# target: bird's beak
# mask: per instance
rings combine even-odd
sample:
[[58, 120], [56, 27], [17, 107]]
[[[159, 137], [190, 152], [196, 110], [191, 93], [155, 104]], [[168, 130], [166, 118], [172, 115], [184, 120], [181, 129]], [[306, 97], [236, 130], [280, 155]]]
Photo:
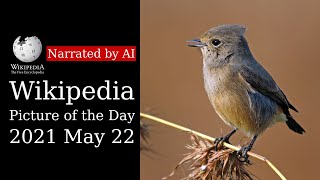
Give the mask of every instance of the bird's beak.
[[189, 40], [185, 42], [190, 42], [195, 44], [188, 44], [188, 46], [192, 47], [196, 47], [200, 48], [206, 46], [206, 44], [201, 42], [200, 39], [192, 39], [194, 40]]

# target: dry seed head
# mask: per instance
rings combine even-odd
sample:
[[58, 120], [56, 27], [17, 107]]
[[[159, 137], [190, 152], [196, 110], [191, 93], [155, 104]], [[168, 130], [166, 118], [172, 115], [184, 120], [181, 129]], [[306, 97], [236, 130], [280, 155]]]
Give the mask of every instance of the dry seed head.
[[205, 139], [203, 139], [191, 133], [191, 145], [185, 146], [192, 151], [186, 155], [176, 167], [172, 173], [168, 177], [162, 178], [165, 179], [174, 175], [175, 171], [181, 166], [185, 164], [190, 164], [190, 174], [182, 179], [189, 180], [234, 180], [252, 180], [253, 174], [248, 171], [247, 168], [248, 164], [244, 162], [238, 160], [236, 152], [230, 149], [226, 148], [221, 145], [218, 147], [218, 151], [214, 151], [214, 143], [211, 142]]

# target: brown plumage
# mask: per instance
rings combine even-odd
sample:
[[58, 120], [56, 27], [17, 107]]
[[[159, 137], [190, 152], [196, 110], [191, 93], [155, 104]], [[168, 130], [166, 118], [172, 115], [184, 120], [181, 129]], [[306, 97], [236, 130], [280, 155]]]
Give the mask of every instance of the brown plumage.
[[[200, 37], [200, 39], [191, 40], [196, 43], [188, 46], [199, 47], [203, 56], [203, 72], [205, 88], [210, 101], [218, 115], [224, 122], [232, 127], [236, 130], [241, 130], [250, 137], [253, 138], [249, 146], [244, 147], [239, 154], [246, 156], [246, 152], [250, 150], [256, 138], [269, 127], [277, 122], [285, 122], [290, 129], [300, 134], [305, 132], [303, 128], [294, 120], [289, 111], [289, 108], [297, 111], [295, 107], [291, 105], [284, 94], [270, 75], [255, 59], [251, 53], [246, 40], [244, 37], [245, 27], [240, 25], [223, 25], [212, 28]], [[219, 139], [219, 141], [228, 141], [230, 137], [235, 131], [233, 131], [225, 137]]]

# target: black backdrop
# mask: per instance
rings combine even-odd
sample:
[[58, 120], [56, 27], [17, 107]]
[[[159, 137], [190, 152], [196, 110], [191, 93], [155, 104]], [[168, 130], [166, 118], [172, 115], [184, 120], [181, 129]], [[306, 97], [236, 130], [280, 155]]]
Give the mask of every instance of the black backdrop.
[[[139, 46], [140, 22], [139, 11], [139, 0], [124, 2], [110, 2], [106, 5], [94, 4], [80, 8], [70, 7], [62, 9], [48, 9], [49, 5], [42, 9], [41, 16], [38, 20], [36, 15], [23, 16], [20, 23], [16, 23], [16, 17], [12, 17], [12, 21], [6, 26], [8, 31], [3, 49], [6, 55], [2, 62], [5, 62], [7, 79], [2, 82], [7, 88], [5, 96], [7, 109], [5, 109], [7, 116], [3, 119], [2, 132], [4, 139], [1, 146], [6, 149], [2, 163], [3, 175], [11, 179], [22, 178], [31, 179], [64, 179], [68, 178], [105, 179], [139, 179], [139, 159], [140, 155], [139, 144], [139, 85], [139, 66], [140, 61]], [[47, 80], [53, 85], [57, 85], [60, 80], [65, 85], [76, 85], [80, 87], [89, 86], [98, 87], [105, 84], [103, 80], [118, 81], [119, 86], [127, 85], [133, 88], [134, 101], [102, 101], [98, 100], [86, 101], [80, 98], [71, 106], [65, 105], [66, 101], [36, 101], [31, 99], [27, 101], [22, 98], [17, 102], [14, 98], [9, 81]], [[46, 62], [45, 47], [48, 45], [81, 45], [85, 46], [96, 45], [115, 46], [120, 45], [137, 47], [137, 62]], [[13, 41], [19, 36], [37, 36], [41, 40], [43, 49], [41, 56], [36, 61], [27, 64], [43, 64], [45, 68], [43, 75], [14, 75], [10, 73], [12, 64], [26, 64], [19, 61], [12, 52]], [[85, 122], [81, 120], [69, 122], [63, 120], [62, 115], [66, 112], [71, 112], [75, 109], [82, 110], [89, 109], [94, 112], [102, 112], [108, 115], [108, 110], [113, 109], [123, 112], [136, 114], [132, 123], [105, 120], [92, 122]], [[9, 144], [15, 134], [9, 134], [12, 128], [21, 130], [28, 129], [34, 130], [38, 128], [46, 131], [53, 128], [55, 144], [23, 144]], [[74, 143], [64, 144], [65, 135], [64, 129], [76, 130], [81, 129], [85, 132], [95, 133], [102, 132], [106, 133], [100, 147], [96, 148], [91, 144], [78, 144]], [[28, 122], [9, 121], [10, 109], [19, 109], [23, 111], [50, 112], [57, 112], [61, 115], [59, 121], [39, 122], [26, 121]], [[133, 139], [135, 144], [111, 144], [117, 134], [110, 131], [115, 128], [123, 130], [128, 128], [134, 130]], [[29, 22], [28, 18], [36, 18], [36, 21]], [[48, 136], [44, 136], [45, 141], [48, 141]], [[128, 136], [121, 136], [122, 141]]]

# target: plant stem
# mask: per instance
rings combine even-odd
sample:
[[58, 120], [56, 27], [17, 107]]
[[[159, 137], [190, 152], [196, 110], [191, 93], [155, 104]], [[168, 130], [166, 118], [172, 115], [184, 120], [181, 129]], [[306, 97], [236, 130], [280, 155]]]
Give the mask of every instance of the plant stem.
[[[209, 140], [212, 141], [216, 140], [215, 139], [215, 138], [193, 130], [179, 125], [165, 120], [148, 114], [142, 113], [140, 113], [140, 116], [150, 120], [152, 120], [160, 123], [186, 132], [190, 132], [196, 135]], [[269, 166], [282, 180], [286, 180], [285, 176], [265, 157], [262, 156], [251, 152], [248, 152], [248, 155], [260, 160], [266, 162]], [[236, 151], [240, 150], [240, 147], [234, 146], [228, 143], [224, 142], [223, 145], [224, 146], [228, 148]]]

